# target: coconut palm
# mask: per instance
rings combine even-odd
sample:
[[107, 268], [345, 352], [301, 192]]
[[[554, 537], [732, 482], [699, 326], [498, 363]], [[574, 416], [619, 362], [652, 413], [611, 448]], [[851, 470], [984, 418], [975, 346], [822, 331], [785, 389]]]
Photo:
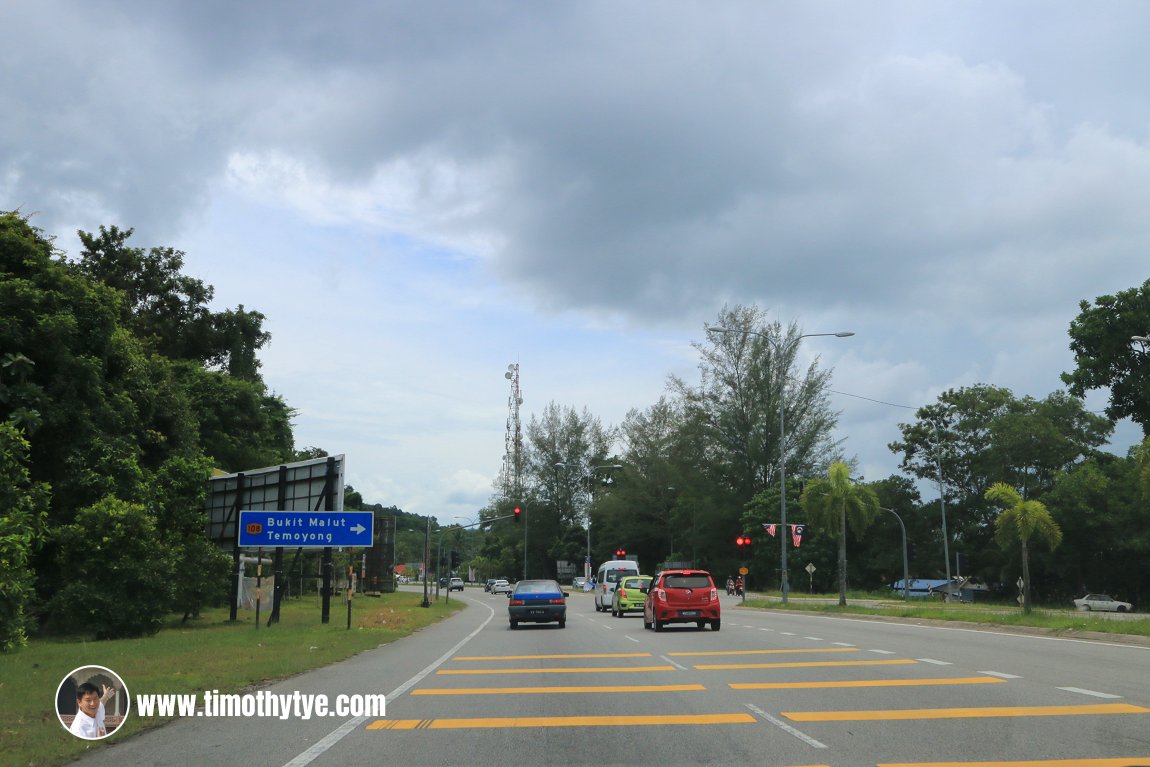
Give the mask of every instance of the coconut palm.
[[996, 530], [995, 535], [996, 541], [1004, 548], [1017, 543], [1021, 543], [1023, 575], [1023, 611], [1028, 615], [1031, 610], [1031, 595], [1029, 565], [1029, 541], [1036, 534], [1047, 543], [1052, 550], [1058, 546], [1062, 539], [1062, 531], [1042, 502], [1035, 500], [1024, 500], [1015, 488], [1005, 483], [999, 482], [991, 486], [985, 493], [985, 499], [1001, 504], [1004, 508], [995, 521]]
[[847, 565], [846, 544], [848, 522], [859, 536], [873, 521], [879, 511], [879, 499], [872, 488], [856, 484], [850, 479], [847, 464], [836, 462], [830, 465], [827, 479], [815, 479], [808, 482], [800, 499], [800, 504], [814, 528], [833, 533], [838, 527], [839, 539], [838, 573], [839, 577], [839, 606], [846, 606]]

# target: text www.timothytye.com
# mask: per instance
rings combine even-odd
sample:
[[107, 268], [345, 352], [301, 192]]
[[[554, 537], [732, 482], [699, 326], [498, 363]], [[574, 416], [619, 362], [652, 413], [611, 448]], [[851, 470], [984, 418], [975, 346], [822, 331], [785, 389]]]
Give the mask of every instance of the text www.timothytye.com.
[[144, 717], [259, 717], [308, 720], [313, 717], [381, 717], [386, 715], [386, 703], [384, 694], [370, 694], [336, 695], [333, 707], [325, 694], [303, 694], [298, 691], [282, 694], [266, 691], [244, 694], [221, 694], [216, 690], [203, 692], [202, 696], [194, 694], [137, 694], [136, 699], [137, 714]]

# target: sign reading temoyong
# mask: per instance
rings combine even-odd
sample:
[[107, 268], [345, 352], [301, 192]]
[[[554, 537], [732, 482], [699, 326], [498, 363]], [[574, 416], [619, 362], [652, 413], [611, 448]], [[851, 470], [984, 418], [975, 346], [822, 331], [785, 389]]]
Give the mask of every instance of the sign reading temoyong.
[[373, 513], [369, 511], [330, 511], [320, 512], [276, 510], [241, 510], [239, 522], [239, 546], [244, 547], [371, 547], [373, 539]]

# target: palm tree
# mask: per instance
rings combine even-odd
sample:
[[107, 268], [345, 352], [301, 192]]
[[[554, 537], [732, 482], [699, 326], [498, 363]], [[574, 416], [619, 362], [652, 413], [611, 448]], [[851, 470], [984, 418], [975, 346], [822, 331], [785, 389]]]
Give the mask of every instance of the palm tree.
[[839, 538], [838, 573], [839, 577], [839, 606], [846, 606], [847, 563], [846, 542], [848, 523], [859, 535], [872, 523], [879, 511], [879, 499], [872, 488], [855, 484], [851, 481], [847, 464], [836, 462], [830, 466], [827, 479], [815, 479], [808, 483], [801, 496], [800, 503], [812, 525], [819, 529], [833, 533], [838, 526]]
[[1003, 549], [1016, 542], [1021, 542], [1023, 577], [1023, 609], [1025, 614], [1031, 613], [1031, 596], [1029, 566], [1029, 540], [1036, 534], [1047, 542], [1052, 551], [1062, 540], [1061, 530], [1043, 503], [1036, 500], [1024, 500], [1015, 488], [1003, 482], [997, 482], [984, 493], [986, 499], [1000, 504], [1005, 507], [995, 521], [996, 530], [995, 538]]

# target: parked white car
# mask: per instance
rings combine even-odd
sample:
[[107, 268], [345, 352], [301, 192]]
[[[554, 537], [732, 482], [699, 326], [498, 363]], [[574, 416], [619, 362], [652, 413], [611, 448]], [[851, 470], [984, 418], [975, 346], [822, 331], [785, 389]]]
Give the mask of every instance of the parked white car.
[[1073, 602], [1077, 609], [1083, 611], [1096, 611], [1129, 612], [1133, 612], [1133, 606], [1131, 603], [1114, 600], [1110, 596], [1101, 594], [1088, 594], [1082, 598], [1074, 599]]

